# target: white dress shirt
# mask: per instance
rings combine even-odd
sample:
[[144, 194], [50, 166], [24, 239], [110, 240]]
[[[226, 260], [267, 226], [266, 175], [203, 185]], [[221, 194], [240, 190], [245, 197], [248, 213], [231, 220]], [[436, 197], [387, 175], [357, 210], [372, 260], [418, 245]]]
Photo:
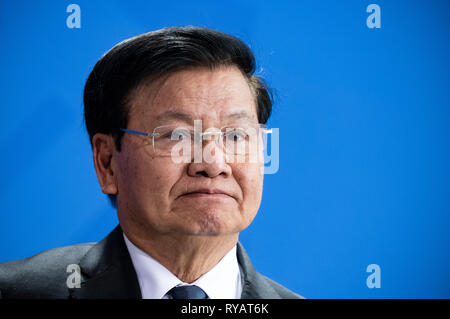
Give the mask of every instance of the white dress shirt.
[[167, 299], [171, 298], [166, 293], [175, 286], [184, 285], [196, 285], [204, 290], [210, 299], [239, 299], [242, 291], [242, 285], [241, 280], [242, 276], [240, 267], [238, 263], [235, 246], [209, 271], [192, 283], [184, 283], [166, 268], [153, 258], [137, 247], [123, 234], [125, 242], [127, 247], [135, 269], [140, 287], [141, 293], [143, 299]]

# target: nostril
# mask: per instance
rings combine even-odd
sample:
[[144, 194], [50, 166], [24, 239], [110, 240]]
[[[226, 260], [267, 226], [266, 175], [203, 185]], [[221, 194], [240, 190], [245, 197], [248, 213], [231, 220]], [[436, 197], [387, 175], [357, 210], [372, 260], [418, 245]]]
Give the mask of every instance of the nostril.
[[204, 171], [199, 171], [195, 174], [198, 175], [200, 175], [204, 177], [209, 177], [209, 176], [206, 171], [202, 170]]

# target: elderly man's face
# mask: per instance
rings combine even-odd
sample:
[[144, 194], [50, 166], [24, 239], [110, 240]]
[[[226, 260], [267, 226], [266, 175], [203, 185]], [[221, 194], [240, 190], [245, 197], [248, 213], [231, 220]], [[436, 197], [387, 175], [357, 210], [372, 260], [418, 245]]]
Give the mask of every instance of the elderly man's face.
[[[125, 134], [122, 140], [121, 152], [116, 153], [115, 167], [118, 192], [118, 211], [120, 220], [138, 225], [147, 231], [162, 233], [176, 233], [188, 235], [215, 235], [236, 233], [247, 227], [256, 215], [261, 201], [263, 181], [262, 163], [239, 163], [226, 161], [223, 149], [216, 144], [212, 152], [214, 156], [212, 162], [190, 163], [175, 163], [170, 156], [158, 156], [154, 151], [151, 141], [142, 136], [131, 134]], [[203, 130], [210, 128], [219, 128], [229, 124], [258, 123], [254, 98], [244, 77], [238, 69], [233, 67], [212, 70], [200, 68], [178, 72], [147, 85], [142, 85], [131, 95], [128, 129], [150, 132], [156, 127], [166, 125], [194, 126], [193, 120], [201, 120]], [[219, 190], [227, 194], [185, 194], [199, 190]], [[203, 147], [211, 141], [203, 141]]]

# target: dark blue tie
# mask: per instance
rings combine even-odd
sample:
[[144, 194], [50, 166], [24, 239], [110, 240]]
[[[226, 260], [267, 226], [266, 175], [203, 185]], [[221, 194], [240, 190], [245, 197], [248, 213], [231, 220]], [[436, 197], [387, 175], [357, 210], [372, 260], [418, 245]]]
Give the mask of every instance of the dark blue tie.
[[208, 297], [206, 293], [199, 287], [194, 285], [186, 285], [182, 286], [178, 286], [171, 289], [167, 294], [171, 296], [172, 296], [173, 299], [208, 299]]

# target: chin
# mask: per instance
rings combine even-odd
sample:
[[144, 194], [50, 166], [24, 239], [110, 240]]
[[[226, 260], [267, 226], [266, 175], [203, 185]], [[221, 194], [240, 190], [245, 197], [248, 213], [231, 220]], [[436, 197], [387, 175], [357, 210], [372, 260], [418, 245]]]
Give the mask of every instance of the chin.
[[235, 233], [240, 231], [239, 221], [235, 219], [240, 217], [235, 215], [236, 213], [227, 211], [219, 210], [210, 209], [206, 210], [200, 210], [191, 213], [195, 214], [189, 223], [189, 228], [191, 228], [193, 234], [197, 235], [216, 236], [228, 234]]

